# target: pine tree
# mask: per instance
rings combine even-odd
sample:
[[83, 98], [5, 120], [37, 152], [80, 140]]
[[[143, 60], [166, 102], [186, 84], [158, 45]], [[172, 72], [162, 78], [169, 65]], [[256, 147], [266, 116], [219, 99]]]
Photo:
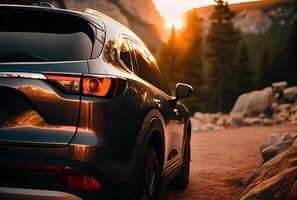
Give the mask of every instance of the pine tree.
[[251, 68], [250, 63], [249, 53], [248, 51], [245, 43], [242, 43], [240, 47], [238, 64], [237, 71], [236, 76], [237, 74], [237, 81], [236, 79], [237, 85], [237, 90], [236, 95], [238, 96], [253, 89], [254, 85], [253, 76], [253, 72]]
[[172, 26], [171, 31], [171, 33], [167, 43], [164, 43], [161, 48], [160, 51], [158, 58], [158, 62], [161, 70], [167, 80], [168, 80], [171, 90], [174, 90], [176, 84], [178, 80], [178, 73], [175, 73], [176, 70], [178, 70], [178, 62], [177, 64], [178, 56], [178, 39], [175, 28], [176, 27]]
[[201, 108], [201, 101], [198, 100], [198, 96], [200, 100], [201, 95], [200, 90], [198, 93], [198, 88], [201, 88], [203, 83], [203, 71], [201, 58], [202, 54], [202, 46], [201, 48], [203, 28], [202, 18], [200, 18], [196, 12], [191, 12], [186, 15], [185, 20], [185, 24], [184, 28], [180, 31], [178, 37], [174, 27], [172, 27], [170, 36], [168, 42], [164, 44], [161, 48], [158, 58], [158, 62], [162, 72], [169, 81], [170, 86], [172, 90], [175, 90], [176, 83], [181, 82], [190, 84], [194, 87], [194, 91], [191, 97], [185, 100], [185, 102], [190, 108], [192, 112], [196, 111]]
[[270, 69], [270, 58], [269, 51], [266, 49], [265, 49], [262, 54], [261, 60], [260, 63], [260, 68], [258, 81], [258, 85], [260, 85], [262, 87], [266, 87], [271, 84], [272, 81], [271, 78], [272, 75]]
[[186, 16], [185, 15], [184, 27], [181, 31], [179, 39], [179, 45], [180, 47], [178, 63], [180, 69], [182, 69], [181, 73], [180, 82], [184, 82], [189, 84], [193, 86], [194, 90], [192, 96], [184, 101], [190, 108], [193, 111], [201, 110], [203, 106], [202, 105], [202, 96], [200, 88], [202, 87], [204, 78], [203, 76], [202, 53], [202, 45], [203, 23], [203, 19], [199, 16], [197, 12], [193, 11], [192, 12], [188, 12]]
[[207, 41], [209, 48], [207, 55], [209, 59], [210, 65], [207, 70], [207, 83], [206, 87], [208, 94], [209, 98], [209, 107], [214, 111], [221, 111], [225, 112], [229, 111], [232, 107], [236, 98], [234, 86], [236, 84], [236, 80], [234, 76], [237, 64], [237, 59], [240, 42], [240, 32], [234, 28], [232, 21], [235, 15], [235, 13], [229, 9], [228, 3], [221, 0], [215, 0], [216, 3], [214, 12], [210, 15], [211, 26], [207, 36]]

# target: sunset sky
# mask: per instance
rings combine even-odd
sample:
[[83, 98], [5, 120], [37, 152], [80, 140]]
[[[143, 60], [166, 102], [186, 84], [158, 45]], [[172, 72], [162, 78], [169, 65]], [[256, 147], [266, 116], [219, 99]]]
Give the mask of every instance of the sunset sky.
[[[169, 28], [173, 25], [177, 28], [181, 28], [182, 26], [182, 15], [187, 11], [196, 7], [198, 7], [210, 5], [214, 4], [214, 0], [153, 0], [157, 8], [161, 14], [161, 15], [165, 17], [166, 23], [166, 27]], [[243, 2], [252, 1], [256, 1], [254, 0], [228, 0], [229, 4]]]

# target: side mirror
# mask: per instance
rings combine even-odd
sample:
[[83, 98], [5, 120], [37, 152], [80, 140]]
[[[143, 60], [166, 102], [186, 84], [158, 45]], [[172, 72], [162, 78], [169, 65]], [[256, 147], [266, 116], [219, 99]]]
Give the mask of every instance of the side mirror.
[[187, 84], [182, 83], [178, 83], [176, 86], [176, 100], [177, 100], [188, 97], [190, 96], [193, 90], [193, 87]]

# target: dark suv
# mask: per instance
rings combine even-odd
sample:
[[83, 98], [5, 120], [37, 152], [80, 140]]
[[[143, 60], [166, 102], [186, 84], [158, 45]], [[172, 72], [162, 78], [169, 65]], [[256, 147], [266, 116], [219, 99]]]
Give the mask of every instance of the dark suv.
[[185, 84], [177, 84], [175, 97], [172, 95], [157, 66], [155, 59], [139, 38], [127, 28], [101, 13], [88, 9], [82, 12], [43, 7], [0, 5], [0, 176], [0, 198], [21, 199], [157, 199], [160, 187], [170, 184], [177, 189], [186, 189], [189, 177], [190, 146], [191, 128], [189, 111], [179, 100], [190, 95], [192, 88]]

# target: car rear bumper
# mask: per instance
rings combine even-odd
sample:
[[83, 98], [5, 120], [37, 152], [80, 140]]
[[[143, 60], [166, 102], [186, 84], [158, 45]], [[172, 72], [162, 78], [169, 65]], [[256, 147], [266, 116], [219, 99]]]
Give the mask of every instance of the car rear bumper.
[[18, 199], [27, 200], [45, 200], [49, 199], [54, 200], [79, 200], [82, 199], [72, 194], [67, 193], [58, 191], [43, 190], [33, 189], [12, 188], [8, 187], [0, 187], [0, 197], [3, 198], [13, 200], [20, 200]]

